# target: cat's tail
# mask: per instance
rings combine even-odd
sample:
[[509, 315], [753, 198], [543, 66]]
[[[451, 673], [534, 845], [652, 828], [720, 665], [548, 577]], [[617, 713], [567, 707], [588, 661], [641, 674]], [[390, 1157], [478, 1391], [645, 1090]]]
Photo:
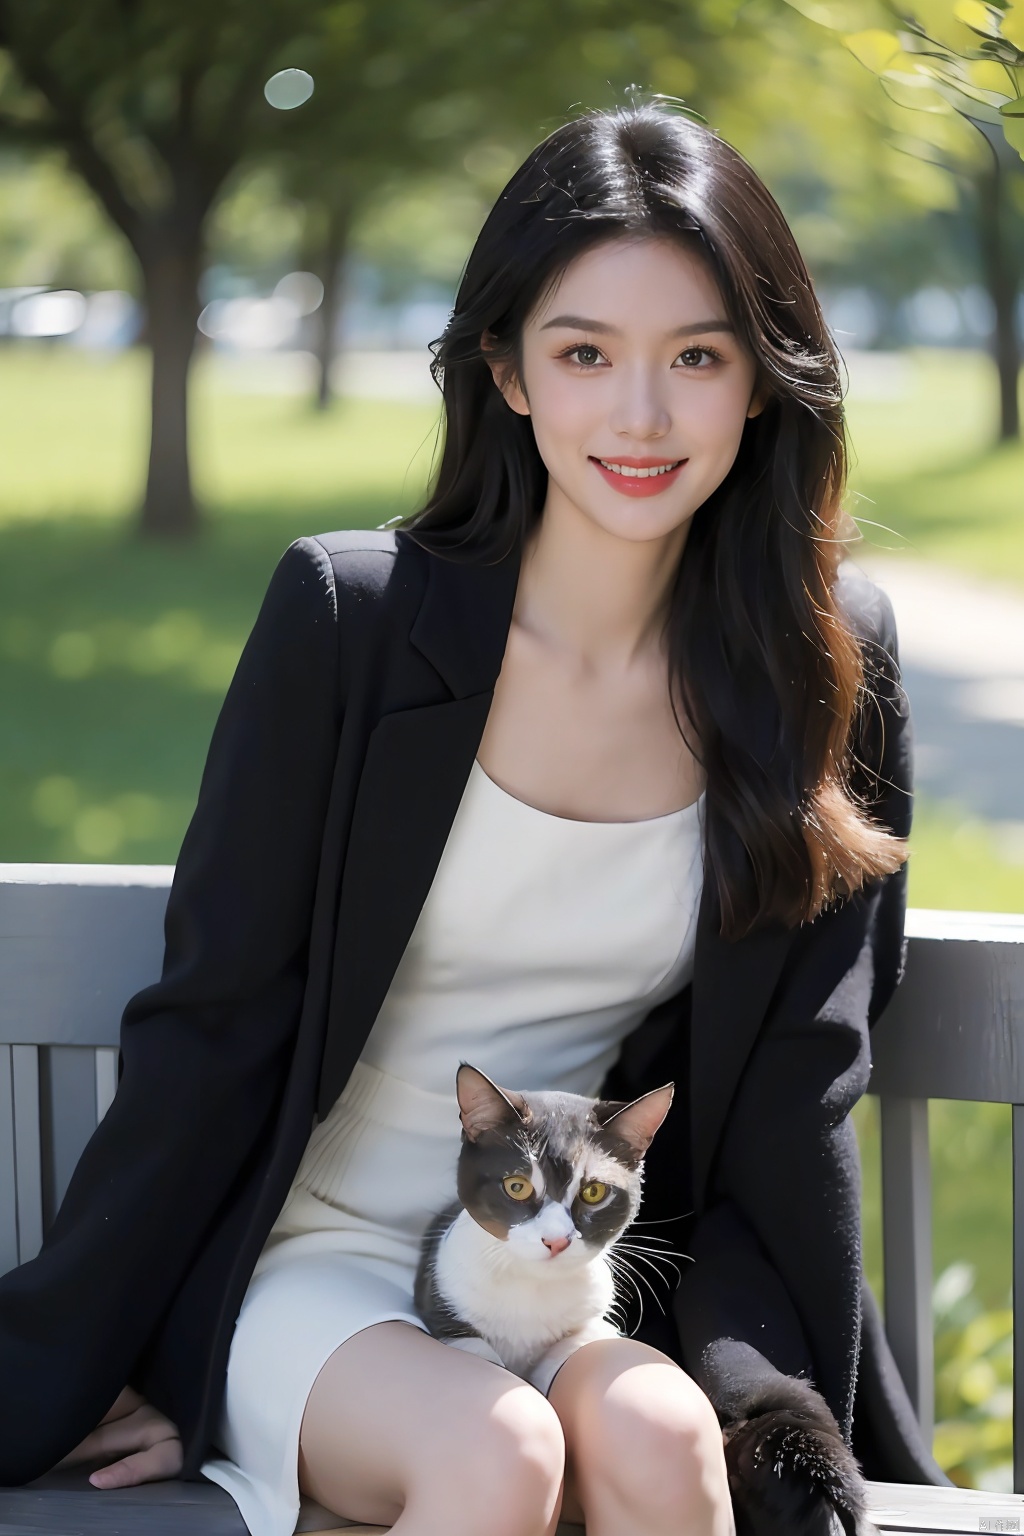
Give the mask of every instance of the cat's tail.
[[[720, 1405], [725, 1455], [736, 1525], [736, 1536], [835, 1536], [838, 1527], [846, 1536], [868, 1536], [876, 1530], [866, 1512], [866, 1490], [861, 1467], [844, 1440], [836, 1420], [821, 1394], [804, 1378], [775, 1373], [755, 1383], [724, 1414]], [[734, 1341], [722, 1341], [717, 1346], [744, 1349]]]

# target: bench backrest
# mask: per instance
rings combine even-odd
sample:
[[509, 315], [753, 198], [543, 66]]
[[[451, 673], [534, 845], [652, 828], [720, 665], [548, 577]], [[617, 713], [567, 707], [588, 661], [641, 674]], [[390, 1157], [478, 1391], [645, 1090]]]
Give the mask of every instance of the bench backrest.
[[115, 1093], [120, 1019], [128, 996], [159, 977], [163, 950], [163, 917], [173, 866], [0, 865], [0, 1274], [33, 1257], [56, 1213], [80, 1154]]
[[[59, 1206], [79, 1156], [116, 1090], [120, 1015], [129, 996], [161, 974], [164, 910], [173, 870], [170, 866], [0, 865], [0, 1274], [34, 1256]], [[934, 1404], [931, 1213], [927, 1104], [929, 1098], [994, 1101], [1013, 1105], [1013, 1299], [1015, 1315], [1024, 1316], [1024, 917], [912, 910], [908, 916], [908, 960], [905, 980], [873, 1034], [870, 1092], [879, 1095], [881, 1108], [884, 1299], [886, 1332], [926, 1437], [930, 1439]], [[1014, 1488], [1024, 1492], [1024, 1328], [1014, 1329]]]

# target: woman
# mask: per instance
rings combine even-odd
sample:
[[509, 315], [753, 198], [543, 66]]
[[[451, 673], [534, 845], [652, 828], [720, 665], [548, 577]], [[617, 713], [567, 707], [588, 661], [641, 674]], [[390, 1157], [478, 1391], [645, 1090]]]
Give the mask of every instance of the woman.
[[[428, 505], [396, 531], [302, 538], [283, 556], [225, 702], [170, 895], [163, 979], [130, 1001], [122, 1023], [122, 1079], [38, 1258], [0, 1283], [1, 1481], [25, 1481], [67, 1455], [113, 1400], [103, 1425], [71, 1454], [125, 1457], [92, 1481], [106, 1487], [179, 1472], [228, 1487], [255, 1536], [288, 1536], [303, 1492], [339, 1516], [419, 1532], [536, 1536], [585, 1518], [588, 1536], [828, 1531], [833, 1508], [853, 1533], [864, 1492], [850, 1446], [869, 1476], [945, 1481], [920, 1440], [861, 1274], [858, 1163], [849, 1111], [869, 1079], [869, 1029], [898, 980], [910, 805], [907, 719], [888, 604], [865, 579], [840, 573], [844, 441], [837, 358], [790, 230], [752, 169], [709, 130], [651, 105], [583, 116], [541, 143], [500, 196], [476, 243], [434, 365], [445, 399], [445, 449]], [[648, 1155], [644, 1211], [689, 1256], [667, 1316], [571, 1353], [544, 1391], [428, 1337], [411, 1304], [416, 1245], [458, 1145], [453, 1073], [463, 1055], [504, 1083], [632, 1098], [672, 1078], [681, 1090]]]

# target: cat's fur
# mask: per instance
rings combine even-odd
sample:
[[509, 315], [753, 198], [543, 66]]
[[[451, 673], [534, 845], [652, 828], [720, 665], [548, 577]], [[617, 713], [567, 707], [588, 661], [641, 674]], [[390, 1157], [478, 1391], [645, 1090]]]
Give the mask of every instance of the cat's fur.
[[[643, 1155], [672, 1103], [672, 1083], [630, 1102], [603, 1100], [557, 1091], [519, 1092], [500, 1088], [478, 1069], [462, 1062], [455, 1080], [463, 1132], [457, 1175], [458, 1199], [433, 1218], [424, 1237], [414, 1294], [417, 1311], [437, 1339], [489, 1358], [539, 1385], [555, 1359], [551, 1351], [619, 1333], [607, 1315], [616, 1301], [610, 1250], [640, 1209]], [[532, 1184], [532, 1194], [516, 1200], [504, 1186], [518, 1175]], [[607, 1190], [597, 1202], [585, 1203], [581, 1191], [596, 1193], [597, 1182]]]

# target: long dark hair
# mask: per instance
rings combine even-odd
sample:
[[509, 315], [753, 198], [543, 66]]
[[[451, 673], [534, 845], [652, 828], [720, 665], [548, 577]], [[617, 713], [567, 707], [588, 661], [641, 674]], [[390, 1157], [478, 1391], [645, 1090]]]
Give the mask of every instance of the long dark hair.
[[429, 500], [402, 525], [422, 544], [447, 558], [500, 559], [540, 518], [548, 482], [529, 418], [513, 412], [496, 387], [480, 344], [485, 329], [494, 339], [493, 356], [519, 366], [523, 322], [571, 261], [591, 245], [624, 234], [670, 235], [700, 254], [717, 280], [736, 334], [754, 358], [769, 402], [746, 426], [735, 462], [725, 480], [695, 513], [675, 583], [667, 631], [674, 694], [682, 701], [694, 750], [706, 771], [706, 871], [718, 889], [722, 933], [734, 938], [772, 919], [793, 926], [904, 862], [907, 845], [871, 817], [851, 786], [853, 743], [865, 687], [862, 651], [832, 591], [842, 550], [845, 439], [839, 361], [801, 255], [780, 209], [750, 165], [712, 131], [665, 105], [635, 104], [583, 115], [550, 133], [513, 176], [486, 219], [468, 260], [448, 326], [433, 347], [432, 373], [444, 393], [444, 444]]

